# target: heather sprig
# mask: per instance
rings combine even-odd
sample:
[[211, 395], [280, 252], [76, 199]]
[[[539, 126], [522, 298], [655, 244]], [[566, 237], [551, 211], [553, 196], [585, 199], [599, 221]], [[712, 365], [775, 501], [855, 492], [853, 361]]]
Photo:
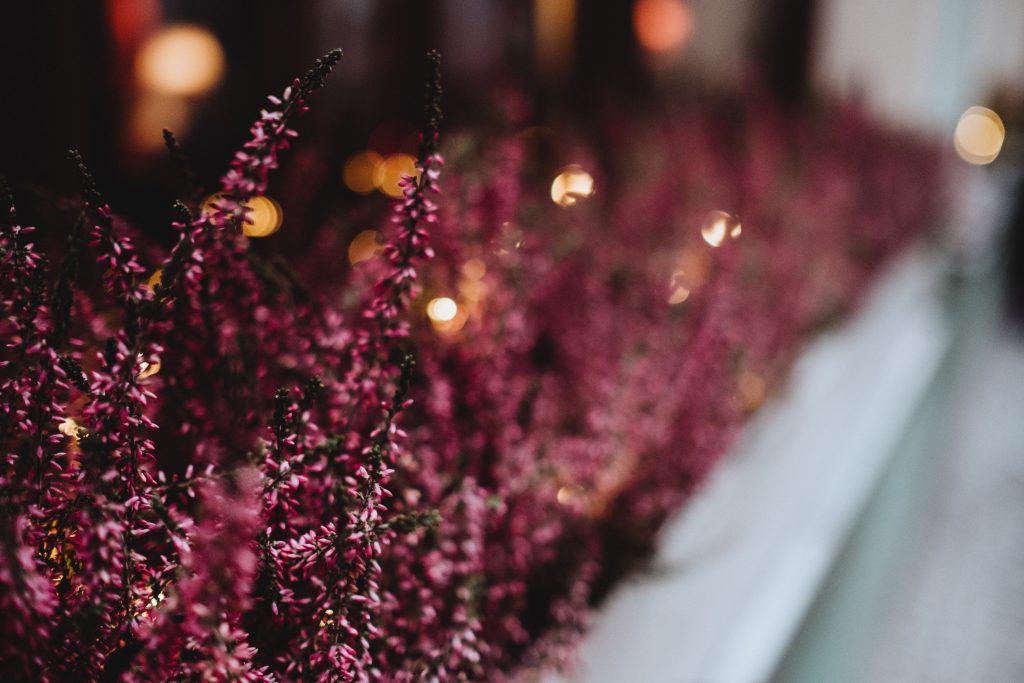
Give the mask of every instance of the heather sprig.
[[164, 128], [163, 133], [163, 139], [169, 155], [175, 166], [181, 179], [183, 195], [192, 202], [197, 201], [200, 190], [195, 173], [184, 150], [171, 130]]

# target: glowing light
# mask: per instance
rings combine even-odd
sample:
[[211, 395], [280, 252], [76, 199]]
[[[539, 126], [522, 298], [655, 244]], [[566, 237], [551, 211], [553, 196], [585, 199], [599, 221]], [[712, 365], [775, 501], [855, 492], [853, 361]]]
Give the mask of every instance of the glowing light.
[[686, 282], [686, 275], [684, 271], [678, 270], [673, 275], [670, 284], [670, 293], [667, 302], [671, 305], [682, 303], [686, 301], [690, 295], [691, 291], [684, 283]]
[[348, 257], [351, 264], [354, 265], [371, 259], [384, 248], [377, 240], [377, 232], [374, 230], [364, 230], [353, 239], [348, 248]]
[[716, 210], [708, 212], [702, 224], [701, 233], [704, 241], [713, 247], [719, 247], [724, 243], [727, 237], [734, 239], [738, 238], [742, 232], [742, 226], [737, 218], [723, 211]]
[[126, 130], [128, 143], [133, 151], [143, 154], [167, 153], [162, 132], [164, 128], [171, 129], [179, 135], [187, 134], [191, 126], [191, 109], [188, 102], [180, 97], [149, 91], [140, 92], [132, 102]]
[[72, 417], [66, 417], [60, 424], [58, 427], [58, 431], [62, 434], [73, 439], [77, 439], [81, 427]]
[[481, 259], [475, 258], [471, 258], [464, 263], [462, 267], [462, 274], [467, 278], [474, 280], [478, 280], [484, 277], [486, 273], [486, 265]]
[[753, 412], [761, 406], [765, 399], [767, 392], [766, 383], [762, 377], [754, 373], [745, 371], [738, 376], [735, 399], [739, 408], [746, 412]]
[[553, 182], [551, 188], [551, 197], [554, 202], [562, 207], [575, 205], [579, 200], [591, 196], [594, 191], [594, 180], [592, 176], [578, 165], [569, 165], [560, 170]]
[[957, 153], [964, 161], [976, 165], [989, 164], [998, 157], [1005, 138], [1005, 128], [999, 116], [993, 111], [984, 107], [972, 106], [966, 110], [959, 120], [954, 133], [954, 146]]
[[137, 381], [141, 381], [159, 373], [161, 368], [161, 364], [159, 360], [155, 360], [152, 362], [143, 361], [140, 365], [140, 370], [136, 378]]
[[427, 306], [427, 314], [432, 321], [439, 322], [445, 322], [452, 321], [458, 313], [458, 307], [455, 301], [448, 297], [440, 297], [430, 301]]
[[155, 290], [158, 286], [162, 285], [162, 269], [156, 269], [147, 280], [147, 286], [151, 291]]
[[368, 194], [378, 187], [376, 181], [378, 169], [385, 160], [375, 151], [361, 151], [350, 156], [343, 167], [342, 178], [345, 185], [352, 191], [363, 194]]
[[[283, 221], [283, 211], [280, 205], [274, 199], [264, 196], [255, 196], [241, 202], [242, 206], [246, 208], [245, 219], [242, 223], [242, 231], [247, 237], [258, 238], [266, 237], [275, 233], [280, 229]], [[217, 203], [223, 199], [222, 193], [214, 193], [204, 198], [200, 203], [200, 208], [203, 213], [211, 214], [219, 210]]]
[[571, 505], [584, 492], [580, 486], [566, 485], [559, 488], [556, 494], [556, 498], [559, 504], [565, 506]]
[[248, 237], [257, 238], [267, 237], [277, 232], [283, 221], [283, 212], [279, 204], [274, 200], [265, 196], [255, 196], [242, 203], [249, 209], [246, 213], [246, 218], [242, 224], [243, 233]]
[[220, 193], [213, 193], [204, 198], [200, 203], [200, 208], [203, 213], [212, 213], [218, 209], [215, 204], [221, 200], [222, 196]]
[[633, 6], [633, 22], [635, 34], [640, 45], [650, 52], [665, 53], [679, 50], [684, 46], [694, 31], [694, 19], [692, 9], [681, 0], [638, 0]]
[[378, 190], [392, 197], [403, 197], [403, 191], [399, 184], [403, 176], [418, 177], [418, 170], [416, 166], [416, 160], [412, 155], [401, 153], [388, 156], [375, 170], [374, 181]]
[[483, 278], [486, 273], [486, 265], [480, 258], [471, 258], [464, 263], [461, 268], [462, 277], [458, 285], [460, 297], [466, 304], [466, 309], [467, 316], [475, 312], [479, 303], [484, 299], [489, 289]]
[[430, 301], [427, 306], [427, 314], [435, 330], [447, 336], [454, 335], [462, 329], [468, 320], [469, 315], [467, 309], [448, 297], [440, 297]]
[[222, 79], [225, 63], [223, 49], [212, 33], [206, 29], [195, 25], [181, 24], [162, 29], [149, 38], [141, 47], [135, 64], [136, 76], [141, 84], [152, 91], [167, 95], [182, 96], [195, 96], [203, 94], [214, 88]]

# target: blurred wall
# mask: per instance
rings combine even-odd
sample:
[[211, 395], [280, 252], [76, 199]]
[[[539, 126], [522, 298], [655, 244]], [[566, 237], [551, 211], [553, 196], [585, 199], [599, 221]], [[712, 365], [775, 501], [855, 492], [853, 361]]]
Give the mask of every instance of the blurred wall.
[[1018, 88], [1024, 83], [1024, 3], [1019, 0], [820, 0], [814, 64], [815, 80], [819, 86], [845, 96], [859, 96], [875, 110], [905, 125], [924, 126], [938, 132], [949, 131], [967, 105], [985, 102], [997, 86], [1008, 85]]

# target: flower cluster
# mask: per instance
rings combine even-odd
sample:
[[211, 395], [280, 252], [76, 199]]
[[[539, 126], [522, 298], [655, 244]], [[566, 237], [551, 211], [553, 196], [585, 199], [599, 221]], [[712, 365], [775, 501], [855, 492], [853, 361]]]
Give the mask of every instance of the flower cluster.
[[[268, 103], [210, 199], [200, 203], [192, 174], [174, 212], [175, 246], [159, 259], [105, 203], [82, 158], [74, 153], [84, 199], [54, 281], [4, 188], [0, 219], [0, 329], [3, 335], [0, 402], [0, 665], [11, 680], [244, 680], [404, 681], [507, 680], [548, 665], [568, 663], [592, 605], [652, 546], [659, 524], [701, 481], [742, 423], [781, 382], [803, 338], [850, 307], [882, 260], [921, 233], [938, 207], [936, 193], [898, 189], [938, 185], [938, 158], [929, 143], [889, 134], [852, 107], [823, 112], [810, 121], [789, 116], [758, 100], [740, 102], [745, 125], [727, 126], [707, 113], [602, 135], [616, 162], [599, 168], [597, 152], [580, 141], [567, 150], [593, 176], [559, 207], [548, 196], [550, 141], [514, 131], [485, 145], [460, 143], [440, 195], [440, 61], [431, 52], [415, 175], [403, 177], [380, 254], [311, 292], [287, 265], [253, 250], [244, 227], [296, 132], [291, 125], [341, 56], [334, 50]], [[86, 258], [104, 269], [102, 294], [81, 281]], [[434, 298], [452, 308], [439, 320], [421, 302]], [[172, 157], [184, 167], [184, 153], [167, 131]], [[314, 252], [297, 272], [315, 271]]]

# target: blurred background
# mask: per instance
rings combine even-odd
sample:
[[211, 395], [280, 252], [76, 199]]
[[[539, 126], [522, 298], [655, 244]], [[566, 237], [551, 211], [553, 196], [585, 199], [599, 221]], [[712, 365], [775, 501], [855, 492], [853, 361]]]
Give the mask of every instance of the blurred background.
[[[444, 56], [446, 129], [516, 131], [550, 140], [586, 138], [614, 170], [614, 150], [599, 145], [606, 131], [625, 121], [661, 116], [686, 108], [711, 108], [727, 119], [736, 94], [755, 92], [790, 110], [813, 109], [826, 97], [858, 100], [891, 126], [912, 135], [928, 135], [947, 148], [953, 167], [950, 212], [942, 237], [958, 265], [950, 279], [972, 280], [952, 318], [953, 332], [971, 340], [936, 387], [950, 398], [941, 419], [945, 442], [924, 450], [945, 464], [930, 473], [926, 493], [906, 493], [918, 470], [894, 464], [858, 526], [867, 537], [844, 545], [820, 600], [778, 658], [777, 680], [1024, 680], [1024, 526], [1024, 439], [1019, 418], [1024, 412], [1024, 345], [1000, 312], [1024, 309], [1024, 192], [1019, 173], [1024, 102], [1024, 4], [1017, 0], [344, 0], [243, 3], [225, 0], [44, 0], [5, 7], [0, 69], [3, 97], [0, 169], [23, 200], [20, 213], [43, 226], [75, 189], [66, 149], [80, 148], [113, 207], [157, 240], [171, 241], [167, 217], [179, 181], [165, 151], [161, 129], [173, 129], [192, 159], [200, 184], [211, 187], [239, 146], [267, 94], [278, 92], [322, 53], [340, 45], [346, 56], [300, 126], [302, 136], [279, 183], [301, 209], [284, 217], [289, 236], [282, 249], [301, 250], [304, 236], [336, 214], [369, 215], [383, 208], [413, 159], [424, 50], [437, 46]], [[876, 540], [892, 522], [887, 504], [919, 495], [914, 531], [889, 541], [891, 561], [866, 600], [879, 607], [866, 616], [850, 607], [861, 556], [877, 554]], [[850, 649], [853, 612], [858, 615], [855, 655]]]
[[[559, 136], [595, 134], [614, 116], [656, 114], [677, 105], [709, 106], [740, 91], [765, 93], [792, 108], [811, 107], [821, 95], [858, 99], [895, 125], [950, 140], [958, 119], [971, 104], [994, 107], [1005, 126], [1017, 125], [1024, 65], [1024, 6], [1013, 0], [604, 0], [308, 0], [290, 3], [248, 3], [223, 0], [48, 0], [6, 10], [0, 76], [5, 95], [2, 170], [17, 185], [68, 192], [71, 178], [65, 160], [67, 147], [78, 147], [102, 181], [112, 203], [129, 218], [140, 218], [172, 181], [160, 129], [171, 128], [185, 145], [201, 179], [216, 178], [238, 146], [266, 94], [278, 91], [326, 50], [341, 45], [346, 54], [331, 87], [304, 122], [301, 146], [315, 146], [319, 173], [333, 181], [316, 184], [322, 202], [352, 202], [376, 183], [359, 172], [408, 151], [421, 91], [420, 54], [434, 46], [445, 56], [446, 102], [449, 129], [498, 125], [530, 127]], [[979, 117], [976, 137], [989, 130]], [[352, 161], [347, 182], [342, 173], [346, 160]], [[391, 171], [404, 162], [392, 158]]]

